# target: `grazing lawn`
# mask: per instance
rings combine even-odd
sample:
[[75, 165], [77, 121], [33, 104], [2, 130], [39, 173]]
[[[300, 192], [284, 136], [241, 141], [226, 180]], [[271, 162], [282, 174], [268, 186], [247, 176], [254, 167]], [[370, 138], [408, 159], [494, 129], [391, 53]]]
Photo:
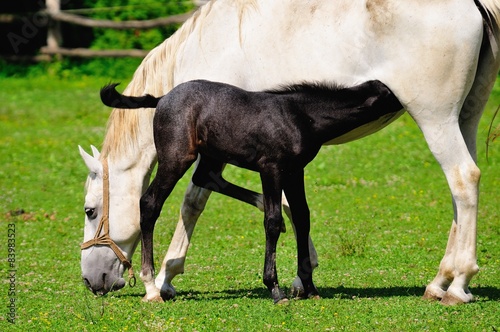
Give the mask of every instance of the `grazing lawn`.
[[[434, 276], [444, 251], [452, 216], [451, 199], [443, 174], [431, 154], [418, 128], [407, 114], [380, 133], [346, 145], [325, 147], [306, 170], [306, 185], [312, 220], [312, 235], [321, 261], [313, 277], [323, 299], [317, 300], [291, 301], [286, 305], [274, 305], [262, 281], [264, 251], [263, 214], [256, 209], [213, 193], [197, 227], [187, 259], [185, 273], [173, 280], [179, 296], [169, 303], [142, 303], [141, 299], [145, 292], [138, 276], [140, 252], [135, 253], [137, 285], [98, 298], [84, 288], [80, 276], [80, 245], [83, 235], [83, 187], [88, 172], [78, 153], [78, 143], [88, 150], [90, 143], [100, 147], [110, 109], [100, 105], [98, 93], [100, 87], [109, 82], [110, 78], [88, 77], [60, 79], [50, 76], [35, 78], [0, 78], [0, 147], [1, 151], [0, 184], [0, 226], [2, 235], [0, 297], [0, 331], [161, 331], [228, 330], [256, 331], [269, 330], [291, 331], [376, 330], [411, 331], [498, 331], [500, 327], [500, 141], [493, 142], [486, 161], [485, 144], [489, 125], [500, 99], [500, 92], [493, 95], [479, 128], [479, 162], [482, 172], [478, 230], [478, 259], [481, 270], [470, 286], [478, 301], [467, 305], [448, 307], [421, 299], [425, 286]], [[156, 265], [158, 269], [174, 230], [181, 200], [188, 181], [185, 176], [165, 204], [155, 235]], [[278, 268], [281, 285], [290, 285], [295, 275], [295, 244], [290, 225], [289, 231], [280, 237], [278, 249]], [[260, 192], [258, 174], [228, 166], [227, 179]], [[15, 324], [9, 323], [11, 309], [16, 313]]]

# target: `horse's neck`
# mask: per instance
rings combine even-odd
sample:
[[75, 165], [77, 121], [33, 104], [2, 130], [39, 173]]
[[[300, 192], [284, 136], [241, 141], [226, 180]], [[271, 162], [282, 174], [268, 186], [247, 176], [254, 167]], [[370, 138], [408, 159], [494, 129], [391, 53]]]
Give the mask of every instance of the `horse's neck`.
[[[134, 159], [141, 162], [135, 162], [138, 166], [150, 168], [156, 161], [156, 152], [154, 146], [152, 124], [155, 109], [120, 110], [115, 108], [111, 113], [101, 155], [125, 164], [129, 162], [134, 163]], [[201, 17], [205, 17], [210, 11], [212, 4], [201, 8], [176, 31], [176, 33], [148, 53], [136, 71], [131, 81], [123, 93], [127, 95], [138, 96], [149, 94], [156, 96], [162, 96], [172, 89], [175, 84], [174, 79], [174, 73], [177, 69], [182, 72], [183, 68], [177, 68], [177, 57], [182, 48], [181, 46], [193, 31]], [[187, 66], [191, 66], [191, 62], [187, 61]]]
[[[120, 165], [125, 168], [143, 168], [142, 173], [146, 173], [156, 163], [156, 151], [154, 146], [152, 125], [154, 114], [154, 109], [143, 109], [113, 109], [108, 121], [108, 125], [101, 155], [108, 158], [113, 162]], [[165, 70], [172, 61], [165, 60], [165, 50], [171, 42], [167, 40], [148, 54], [136, 71], [131, 81], [124, 91], [124, 94], [134, 96], [141, 96], [145, 94], [150, 94], [156, 96], [160, 96], [168, 92], [171, 88], [167, 75], [169, 73]]]

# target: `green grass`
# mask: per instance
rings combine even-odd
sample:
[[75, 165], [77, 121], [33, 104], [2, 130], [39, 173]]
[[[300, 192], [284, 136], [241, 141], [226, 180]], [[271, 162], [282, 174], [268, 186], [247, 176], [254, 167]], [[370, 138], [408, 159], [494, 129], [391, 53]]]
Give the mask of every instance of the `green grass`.
[[[323, 148], [318, 157], [306, 168], [306, 185], [312, 217], [312, 233], [321, 263], [315, 273], [315, 282], [322, 296], [320, 300], [295, 301], [283, 306], [274, 306], [262, 282], [264, 239], [261, 213], [246, 205], [215, 194], [210, 199], [196, 229], [188, 256], [185, 273], [173, 280], [179, 294], [175, 301], [162, 304], [140, 302], [145, 289], [139, 279], [136, 288], [128, 287], [104, 297], [96, 297], [84, 288], [80, 280], [79, 249], [83, 234], [83, 187], [87, 172], [76, 147], [101, 144], [110, 110], [99, 103], [98, 89], [110, 79], [91, 77], [61, 79], [43, 76], [28, 79], [12, 78], [0, 79], [0, 145], [2, 160], [0, 171], [0, 226], [2, 235], [0, 297], [0, 331], [100, 331], [227, 330], [260, 331], [264, 330], [299, 331], [304, 330], [495, 331], [500, 328], [499, 302], [500, 298], [500, 223], [500, 142], [493, 142], [488, 163], [485, 156], [487, 130], [495, 109], [500, 102], [500, 93], [492, 98], [481, 124], [479, 134], [479, 159], [482, 175], [478, 230], [478, 259], [482, 271], [470, 282], [478, 301], [464, 306], [446, 307], [420, 299], [426, 285], [434, 276], [443, 254], [452, 217], [451, 200], [443, 174], [428, 150], [419, 130], [407, 115], [379, 133], [347, 145]], [[158, 267], [173, 231], [188, 178], [184, 178], [167, 201], [155, 233], [156, 262]], [[291, 230], [280, 237], [278, 249], [278, 267], [281, 285], [289, 286], [295, 275], [295, 247], [293, 235]], [[16, 325], [8, 323], [6, 314], [9, 301], [8, 226], [15, 223], [16, 265]], [[258, 191], [259, 183], [257, 174], [229, 167], [227, 178]], [[137, 252], [133, 262], [141, 261]]]

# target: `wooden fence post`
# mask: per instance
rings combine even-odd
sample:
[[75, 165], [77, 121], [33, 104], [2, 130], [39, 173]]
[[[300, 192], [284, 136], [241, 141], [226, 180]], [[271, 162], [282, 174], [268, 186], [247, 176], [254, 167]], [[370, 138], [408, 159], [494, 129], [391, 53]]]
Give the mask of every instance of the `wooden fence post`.
[[[62, 37], [60, 29], [60, 22], [55, 20], [51, 19], [48, 26], [47, 41], [47, 48], [56, 50], [59, 49], [62, 42]], [[60, 0], [46, 0], [47, 11], [52, 14], [52, 13], [56, 14], [60, 12]]]

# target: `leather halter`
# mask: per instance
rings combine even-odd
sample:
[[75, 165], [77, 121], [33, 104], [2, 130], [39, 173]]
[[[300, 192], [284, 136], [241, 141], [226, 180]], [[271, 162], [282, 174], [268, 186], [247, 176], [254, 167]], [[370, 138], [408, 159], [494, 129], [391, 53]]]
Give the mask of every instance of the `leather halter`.
[[136, 283], [136, 279], [134, 273], [131, 262], [126, 258], [122, 251], [110, 237], [109, 234], [109, 176], [108, 163], [105, 157], [102, 163], [103, 167], [103, 213], [95, 234], [93, 239], [90, 240], [81, 244], [81, 250], [83, 250], [96, 245], [102, 245], [109, 246], [124, 266], [125, 268], [129, 270], [129, 286], [133, 287]]

